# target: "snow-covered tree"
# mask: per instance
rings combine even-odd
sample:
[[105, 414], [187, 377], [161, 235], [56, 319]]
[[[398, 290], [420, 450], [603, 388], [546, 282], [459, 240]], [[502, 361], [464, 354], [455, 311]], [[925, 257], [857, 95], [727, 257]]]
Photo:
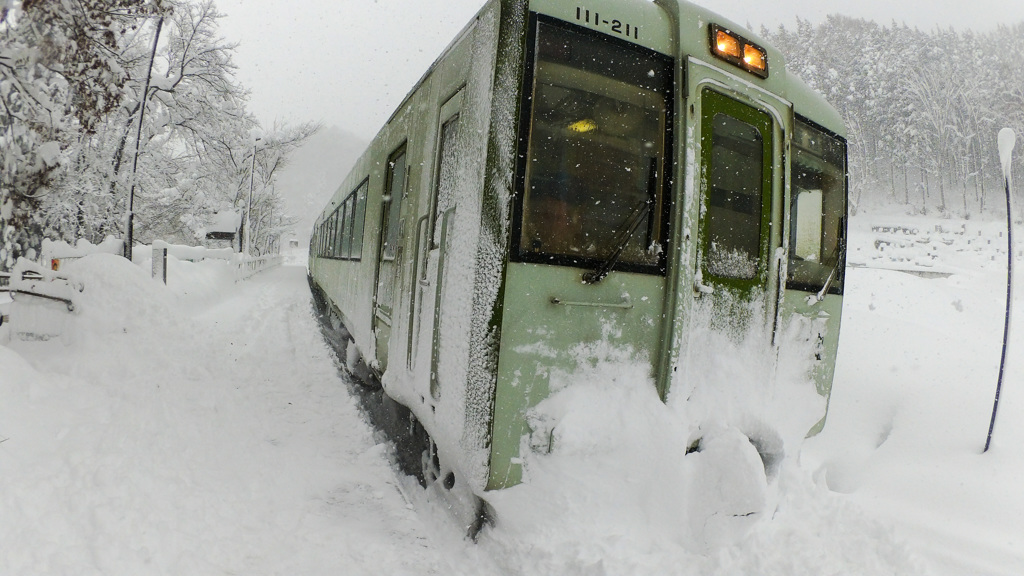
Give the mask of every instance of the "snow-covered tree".
[[[228, 209], [241, 210], [242, 190], [248, 191], [254, 132], [262, 132], [253, 116], [246, 109], [248, 93], [235, 79], [234, 44], [219, 36], [218, 23], [223, 16], [211, 0], [176, 2], [164, 25], [156, 65], [149, 71], [149, 91], [146, 97], [147, 110], [140, 145], [141, 155], [135, 175], [137, 232], [141, 241], [157, 239], [189, 243], [198, 241], [196, 235], [216, 212]], [[317, 128], [313, 124], [296, 127], [278, 126], [264, 135], [257, 150], [255, 188], [262, 205], [272, 206], [273, 178], [292, 150]], [[119, 124], [120, 132], [113, 159], [114, 174], [111, 199], [122, 205], [132, 177], [124, 171], [133, 131], [137, 129], [138, 110], [145, 78], [137, 75], [133, 88], [134, 98], [128, 99]]]
[[[35, 257], [43, 236], [70, 241], [83, 237], [95, 243], [110, 235], [124, 236], [129, 197], [133, 197], [135, 239], [193, 243], [216, 211], [245, 209], [241, 201], [249, 188], [254, 132], [264, 133], [246, 108], [248, 91], [235, 80], [234, 45], [219, 35], [220, 13], [212, 0], [26, 0], [16, 7], [11, 0], [0, 0], [4, 8], [0, 22], [0, 91], [4, 97], [0, 117], [0, 143], [3, 147], [2, 197], [4, 242], [0, 260], [11, 264], [19, 256]], [[257, 153], [254, 212], [267, 213], [256, 221], [264, 232], [284, 221], [272, 180], [290, 152], [318, 127], [311, 125], [277, 127], [263, 135]]]
[[0, 269], [8, 269], [21, 256], [35, 257], [41, 243], [41, 201], [55, 193], [57, 181], [82, 136], [95, 133], [107, 115], [118, 106], [123, 96], [120, 87], [127, 76], [120, 57], [120, 45], [146, 18], [162, 9], [162, 0], [22, 0], [20, 4], [7, 0], [0, 12], [0, 194]]

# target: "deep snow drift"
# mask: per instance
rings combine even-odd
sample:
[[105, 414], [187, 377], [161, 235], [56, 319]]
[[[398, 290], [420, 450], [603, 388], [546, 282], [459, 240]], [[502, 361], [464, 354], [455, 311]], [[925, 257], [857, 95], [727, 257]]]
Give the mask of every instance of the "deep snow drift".
[[[1024, 438], [1024, 377], [1011, 361], [992, 452], [981, 456], [998, 366], [1005, 274], [1005, 244], [998, 223], [950, 222], [901, 217], [853, 219], [840, 356], [827, 427], [807, 442], [783, 430], [785, 454], [768, 473], [736, 429], [707, 422], [701, 451], [686, 455], [692, 409], [679, 397], [662, 404], [647, 382], [616, 357], [538, 407], [532, 417], [558, 419], [558, 448], [552, 455], [527, 455], [527, 484], [489, 496], [499, 519], [472, 545], [435, 498], [390, 466], [389, 450], [362, 421], [345, 379], [317, 330], [303, 268], [289, 265], [236, 284], [220, 262], [170, 262], [168, 288], [150, 280], [143, 269], [111, 255], [91, 255], [66, 269], [86, 285], [73, 314], [63, 314], [63, 337], [31, 342], [0, 329], [0, 574], [947, 574], [1024, 572], [1024, 498], [1015, 487], [1024, 470], [1024, 455], [1014, 449]], [[799, 413], [799, 394], [766, 393], [768, 419]]]
[[0, 351], [0, 528], [0, 574], [363, 574], [444, 572], [448, 562], [427, 541], [431, 532], [401, 496], [385, 450], [360, 418], [317, 329], [302, 268], [282, 268], [263, 273], [256, 280], [234, 284], [223, 263], [172, 263], [169, 289], [151, 280], [144, 271], [116, 256], [96, 254], [66, 268], [87, 285], [77, 306], [81, 313], [68, 317], [66, 341], [14, 342]]

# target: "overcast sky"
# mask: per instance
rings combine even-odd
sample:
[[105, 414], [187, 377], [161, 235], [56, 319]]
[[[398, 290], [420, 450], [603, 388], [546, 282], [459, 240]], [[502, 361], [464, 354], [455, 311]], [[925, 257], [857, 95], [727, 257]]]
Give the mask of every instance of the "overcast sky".
[[[336, 126], [369, 140], [437, 55], [481, 7], [485, 0], [306, 0], [286, 4], [276, 0], [217, 0], [218, 9], [227, 15], [220, 23], [223, 37], [240, 43], [235, 57], [240, 82], [251, 90], [250, 108], [266, 128], [277, 122], [297, 123], [312, 119]], [[983, 31], [1002, 23], [1024, 22], [1024, 0], [761, 0], [697, 0], [732, 20], [755, 28], [794, 24], [796, 15], [820, 23], [828, 13], [839, 13], [887, 24], [895, 21], [926, 30], [942, 27]]]

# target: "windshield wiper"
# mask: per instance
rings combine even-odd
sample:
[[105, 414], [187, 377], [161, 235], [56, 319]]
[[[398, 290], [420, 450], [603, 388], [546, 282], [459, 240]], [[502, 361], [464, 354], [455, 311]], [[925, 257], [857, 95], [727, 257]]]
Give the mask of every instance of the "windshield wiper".
[[582, 279], [585, 284], [596, 284], [605, 278], [615, 265], [642, 221], [644, 220], [650, 210], [651, 202], [648, 198], [638, 204], [620, 230], [613, 242], [614, 250], [600, 266], [584, 274]]

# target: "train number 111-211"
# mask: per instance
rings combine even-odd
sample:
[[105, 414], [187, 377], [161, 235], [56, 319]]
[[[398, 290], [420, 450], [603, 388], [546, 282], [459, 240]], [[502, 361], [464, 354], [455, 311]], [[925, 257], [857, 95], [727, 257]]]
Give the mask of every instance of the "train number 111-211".
[[590, 10], [579, 6], [576, 9], [576, 20], [600, 28], [608, 28], [611, 32], [631, 38], [635, 39], [639, 39], [639, 27], [621, 21], [616, 19], [611, 20], [601, 19], [599, 12]]

